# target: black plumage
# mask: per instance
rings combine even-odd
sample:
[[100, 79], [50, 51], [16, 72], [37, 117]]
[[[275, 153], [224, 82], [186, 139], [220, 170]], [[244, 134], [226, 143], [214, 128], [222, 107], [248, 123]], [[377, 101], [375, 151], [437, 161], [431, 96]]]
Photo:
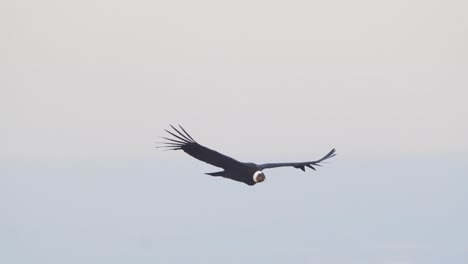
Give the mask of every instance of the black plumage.
[[175, 138], [161, 137], [167, 141], [165, 142], [157, 142], [164, 145], [158, 146], [160, 148], [165, 148], [169, 150], [182, 150], [191, 156], [199, 160], [220, 168], [225, 169], [222, 171], [205, 174], [215, 176], [219, 176], [248, 184], [249, 185], [254, 185], [265, 180], [265, 176], [261, 170], [279, 167], [292, 167], [300, 169], [304, 172], [306, 167], [315, 170], [317, 169], [313, 166], [321, 166], [320, 163], [325, 160], [335, 156], [335, 149], [333, 149], [321, 159], [315, 161], [280, 163], [274, 163], [258, 164], [241, 162], [218, 152], [203, 146], [196, 142], [186, 131], [183, 127], [179, 125], [180, 130], [171, 125], [170, 125], [174, 131], [164, 130]]

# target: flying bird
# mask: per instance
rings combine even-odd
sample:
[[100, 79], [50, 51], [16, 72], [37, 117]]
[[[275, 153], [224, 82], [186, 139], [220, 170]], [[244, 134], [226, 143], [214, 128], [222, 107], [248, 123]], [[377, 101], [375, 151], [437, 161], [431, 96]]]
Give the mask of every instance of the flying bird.
[[223, 169], [223, 171], [208, 173], [205, 174], [212, 176], [218, 176], [244, 183], [251, 186], [264, 181], [266, 178], [262, 170], [267, 169], [281, 167], [293, 167], [305, 171], [305, 167], [316, 170], [314, 166], [321, 166], [320, 162], [336, 156], [335, 149], [332, 149], [330, 152], [320, 159], [315, 161], [297, 162], [274, 163], [258, 164], [241, 162], [218, 152], [201, 145], [194, 140], [186, 131], [183, 127], [179, 125], [180, 130], [174, 127], [175, 126], [170, 125], [174, 131], [164, 130], [174, 138], [162, 137], [167, 142], [156, 142], [164, 145], [161, 145], [156, 148], [165, 148], [168, 150], [181, 150], [193, 157], [199, 160]]

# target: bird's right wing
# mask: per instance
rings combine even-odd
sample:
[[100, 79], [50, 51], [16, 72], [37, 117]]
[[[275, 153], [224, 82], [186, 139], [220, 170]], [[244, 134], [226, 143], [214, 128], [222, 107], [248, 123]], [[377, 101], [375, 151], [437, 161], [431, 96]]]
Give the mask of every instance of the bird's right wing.
[[205, 162], [214, 166], [226, 169], [240, 164], [240, 162], [232, 158], [213, 150], [203, 146], [199, 144], [179, 125], [181, 131], [180, 131], [171, 125], [175, 132], [164, 130], [175, 138], [171, 138], [161, 137], [168, 141], [164, 142], [158, 142], [165, 145], [159, 146], [159, 148], [166, 148], [169, 150], [182, 150], [191, 156], [201, 161]]
[[314, 166], [321, 166], [321, 162], [330, 158], [334, 157], [336, 154], [336, 150], [332, 149], [330, 152], [320, 159], [315, 161], [299, 162], [294, 162], [278, 163], [274, 163], [260, 164], [258, 165], [262, 170], [265, 169], [281, 167], [293, 167], [305, 171], [305, 167], [311, 168], [311, 169], [315, 170]]

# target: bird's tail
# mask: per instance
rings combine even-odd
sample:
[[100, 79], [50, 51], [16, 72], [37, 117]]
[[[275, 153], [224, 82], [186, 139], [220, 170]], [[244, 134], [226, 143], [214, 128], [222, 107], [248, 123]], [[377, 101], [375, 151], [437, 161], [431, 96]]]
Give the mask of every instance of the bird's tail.
[[224, 176], [225, 172], [226, 171], [219, 171], [221, 172], [206, 173], [205, 174], [212, 176]]

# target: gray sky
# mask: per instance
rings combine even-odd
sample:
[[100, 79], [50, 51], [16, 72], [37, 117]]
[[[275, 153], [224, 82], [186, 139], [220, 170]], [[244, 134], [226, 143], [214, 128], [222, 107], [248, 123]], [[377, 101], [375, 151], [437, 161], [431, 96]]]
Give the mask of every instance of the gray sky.
[[0, 262], [17, 264], [106, 263], [166, 263], [171, 264], [266, 263], [383, 264], [465, 264], [468, 259], [468, 197], [466, 191], [468, 166], [466, 160], [424, 159], [349, 162], [341, 155], [314, 173], [285, 168], [265, 171], [269, 181], [252, 187], [224, 179], [209, 177], [201, 173], [214, 169], [180, 153], [177, 161], [160, 160], [152, 161], [108, 161], [41, 162], [11, 165], [0, 163]]
[[468, 116], [467, 96], [468, 70], [467, 4], [462, 1], [396, 1], [386, 2], [364, 1], [327, 1], [323, 2], [297, 1], [238, 1], [231, 3], [216, 1], [39, 1], [8, 1], [2, 3], [0, 30], [1, 106], [0, 158], [9, 160], [123, 158], [154, 158], [152, 143], [169, 123], [181, 123], [202, 143], [221, 147], [240, 155], [270, 153], [273, 147], [287, 153], [310, 154], [310, 148], [322, 152], [333, 146], [343, 152], [362, 156], [389, 155], [430, 155], [444, 153], [467, 153]]
[[[468, 263], [467, 203], [468, 147], [468, 22], [466, 1], [251, 1], [35, 1], [14, 0], [0, 3], [0, 246], [0, 263], [250, 263], [411, 264]], [[282, 169], [267, 171], [268, 182], [251, 188], [235, 182], [207, 177], [201, 173], [217, 170], [180, 152], [162, 152], [153, 148], [169, 124], [182, 124], [200, 143], [244, 161], [266, 162], [316, 159], [335, 146], [339, 155], [317, 172]]]

